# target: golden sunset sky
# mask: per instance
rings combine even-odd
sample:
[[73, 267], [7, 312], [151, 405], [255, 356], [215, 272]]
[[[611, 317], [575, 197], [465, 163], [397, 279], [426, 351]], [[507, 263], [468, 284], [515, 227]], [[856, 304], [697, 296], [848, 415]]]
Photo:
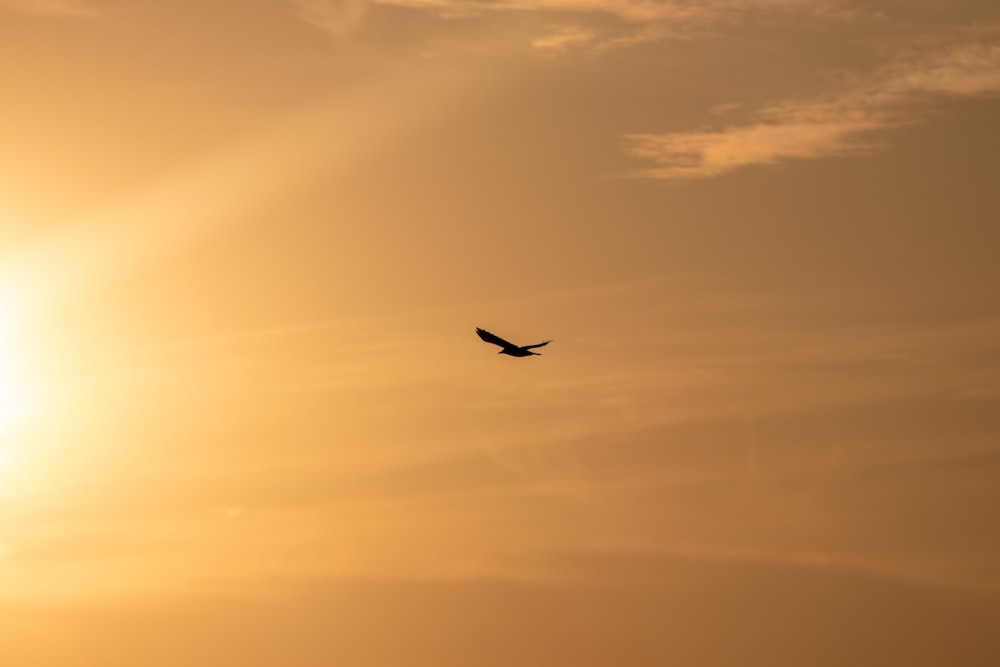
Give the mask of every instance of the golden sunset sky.
[[[0, 0], [0, 665], [7, 667], [768, 667], [1000, 665], [1000, 2], [979, 0]], [[524, 345], [552, 338], [540, 357], [510, 359], [475, 337], [477, 326]]]

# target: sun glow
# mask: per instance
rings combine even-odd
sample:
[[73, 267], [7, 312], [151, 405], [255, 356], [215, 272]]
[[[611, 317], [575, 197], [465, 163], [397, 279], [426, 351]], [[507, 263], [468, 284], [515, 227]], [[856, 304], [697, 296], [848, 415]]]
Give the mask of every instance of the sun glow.
[[10, 453], [7, 449], [7, 438], [18, 424], [34, 412], [26, 387], [25, 368], [25, 351], [17, 333], [16, 321], [11, 309], [0, 303], [0, 466], [4, 466], [9, 461]]

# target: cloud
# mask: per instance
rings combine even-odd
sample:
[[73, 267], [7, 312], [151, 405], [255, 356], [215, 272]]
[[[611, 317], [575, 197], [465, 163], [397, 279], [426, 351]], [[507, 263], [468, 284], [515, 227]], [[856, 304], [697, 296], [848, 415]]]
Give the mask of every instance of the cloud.
[[592, 30], [587, 29], [576, 26], [569, 26], [561, 29], [549, 35], [537, 38], [532, 41], [532, 47], [540, 50], [560, 52], [566, 50], [570, 45], [585, 43], [594, 39], [595, 35]]
[[403, 6], [431, 11], [444, 16], [459, 16], [492, 12], [535, 12], [605, 14], [636, 23], [660, 22], [681, 23], [711, 23], [730, 18], [735, 14], [745, 14], [763, 11], [803, 10], [812, 12], [831, 13], [840, 3], [833, 0], [572, 0], [499, 0], [489, 3], [476, 0], [377, 0], [381, 4]]
[[353, 32], [360, 24], [363, 19], [367, 9], [367, 0], [291, 0], [297, 9], [298, 17], [337, 38], [342, 38]]
[[743, 22], [767, 15], [791, 14], [834, 18], [855, 17], [860, 11], [845, 4], [849, 0], [432, 0], [371, 0], [377, 4], [423, 11], [445, 19], [451, 19], [502, 14], [532, 14], [567, 18], [572, 16], [573, 22], [587, 20], [592, 24], [587, 28], [568, 28], [553, 35], [543, 35], [532, 43], [533, 47], [552, 53], [583, 46], [593, 53], [598, 53], [671, 39], [680, 39], [703, 33], [719, 25]]
[[5, 10], [36, 16], [52, 18], [90, 18], [98, 15], [98, 10], [90, 0], [0, 0], [0, 11]]
[[576, 26], [571, 26], [557, 30], [552, 34], [537, 38], [531, 42], [531, 46], [542, 51], [565, 51], [570, 45], [585, 43], [594, 39], [594, 31]]
[[716, 116], [725, 116], [743, 107], [743, 104], [734, 102], [722, 103], [714, 105], [708, 110], [711, 115]]
[[714, 130], [653, 134], [626, 135], [626, 154], [655, 163], [639, 173], [645, 177], [667, 180], [714, 177], [745, 166], [774, 164], [789, 159], [808, 159], [864, 153], [876, 150], [881, 146], [873, 137], [876, 132], [916, 121], [915, 105], [924, 99], [936, 96], [969, 97], [1000, 93], [1000, 31], [993, 32], [929, 56], [902, 58], [852, 89], [838, 95], [799, 101], [782, 102], [759, 110], [755, 122]]

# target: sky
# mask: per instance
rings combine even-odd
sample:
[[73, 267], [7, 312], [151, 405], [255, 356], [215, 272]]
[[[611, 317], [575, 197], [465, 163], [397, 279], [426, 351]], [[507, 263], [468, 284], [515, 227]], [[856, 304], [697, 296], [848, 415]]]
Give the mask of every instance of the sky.
[[[213, 666], [295, 667], [1000, 665], [1000, 262], [1000, 3], [978, 0], [0, 0], [0, 663], [17, 667]], [[522, 345], [553, 339], [536, 357], [510, 359], [475, 337], [479, 326]]]

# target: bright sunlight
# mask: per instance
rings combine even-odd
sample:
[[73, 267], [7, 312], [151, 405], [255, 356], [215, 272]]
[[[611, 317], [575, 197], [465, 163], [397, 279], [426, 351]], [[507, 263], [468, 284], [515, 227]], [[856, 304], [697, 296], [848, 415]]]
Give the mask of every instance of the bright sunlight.
[[0, 303], [0, 470], [8, 465], [12, 456], [10, 437], [15, 428], [34, 412], [26, 387], [25, 378], [24, 350], [17, 332], [16, 320], [10, 308], [4, 303]]

